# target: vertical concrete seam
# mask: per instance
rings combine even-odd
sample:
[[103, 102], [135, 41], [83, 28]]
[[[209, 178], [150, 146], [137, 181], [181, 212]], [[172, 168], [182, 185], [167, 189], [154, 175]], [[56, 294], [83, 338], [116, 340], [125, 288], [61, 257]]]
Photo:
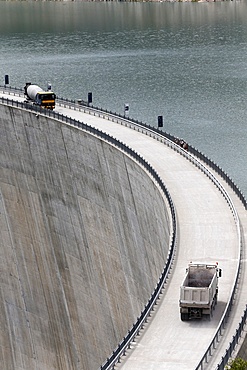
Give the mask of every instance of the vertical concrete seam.
[[15, 250], [12, 235], [12, 231], [10, 225], [4, 200], [2, 194], [1, 195], [2, 199], [3, 199], [2, 203], [4, 210], [7, 226], [9, 233], [14, 259], [15, 257], [15, 263], [18, 274], [18, 281], [20, 289], [21, 295], [21, 297], [23, 301], [24, 312], [27, 325], [29, 333], [31, 344], [33, 358], [36, 358], [36, 354], [30, 325], [30, 321], [28, 317], [28, 312], [23, 289], [19, 270], [18, 261]]

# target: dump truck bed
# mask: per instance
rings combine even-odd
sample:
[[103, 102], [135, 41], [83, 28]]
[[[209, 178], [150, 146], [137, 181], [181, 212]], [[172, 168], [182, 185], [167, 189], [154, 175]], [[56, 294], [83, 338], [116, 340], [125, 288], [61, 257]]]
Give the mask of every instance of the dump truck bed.
[[189, 317], [200, 317], [204, 314], [210, 314], [212, 307], [214, 307], [217, 301], [218, 282], [217, 269], [217, 265], [203, 264], [189, 264], [189, 265], [186, 271], [186, 275], [180, 288], [180, 311], [182, 315], [183, 319]]
[[209, 267], [205, 268], [205, 266], [190, 266], [187, 273], [182, 285], [188, 287], [209, 287], [215, 273], [215, 267]]

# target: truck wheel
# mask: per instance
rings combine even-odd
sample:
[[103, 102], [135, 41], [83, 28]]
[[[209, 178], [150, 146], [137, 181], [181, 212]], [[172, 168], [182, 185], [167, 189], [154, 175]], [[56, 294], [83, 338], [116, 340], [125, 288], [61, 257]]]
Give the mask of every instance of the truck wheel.
[[214, 300], [212, 309], [215, 310], [216, 302], [216, 300]]
[[189, 319], [189, 317], [188, 313], [181, 313], [181, 321], [188, 321]]

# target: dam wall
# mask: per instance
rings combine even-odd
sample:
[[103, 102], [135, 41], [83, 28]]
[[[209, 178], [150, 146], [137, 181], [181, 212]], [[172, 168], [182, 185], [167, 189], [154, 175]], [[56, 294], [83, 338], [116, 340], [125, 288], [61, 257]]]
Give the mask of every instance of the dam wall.
[[151, 294], [166, 263], [171, 231], [171, 218], [167, 202], [148, 174], [132, 159], [107, 143], [83, 131], [57, 121], [19, 109], [0, 104], [0, 255], [0, 328], [0, 361], [4, 370], [64, 369], [96, 370], [117, 345], [136, 320]]

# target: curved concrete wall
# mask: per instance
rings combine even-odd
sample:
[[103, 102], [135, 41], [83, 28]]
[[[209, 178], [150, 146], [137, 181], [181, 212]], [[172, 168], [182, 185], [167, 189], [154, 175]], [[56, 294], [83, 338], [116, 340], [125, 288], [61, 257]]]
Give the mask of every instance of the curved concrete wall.
[[0, 105], [0, 242], [0, 308], [0, 361], [3, 369], [75, 369], [96, 370], [116, 346], [132, 325], [143, 308], [155, 286], [166, 260], [170, 231], [170, 215], [167, 204], [150, 178], [134, 161], [110, 145], [86, 133], [52, 120], [13, 108]]

